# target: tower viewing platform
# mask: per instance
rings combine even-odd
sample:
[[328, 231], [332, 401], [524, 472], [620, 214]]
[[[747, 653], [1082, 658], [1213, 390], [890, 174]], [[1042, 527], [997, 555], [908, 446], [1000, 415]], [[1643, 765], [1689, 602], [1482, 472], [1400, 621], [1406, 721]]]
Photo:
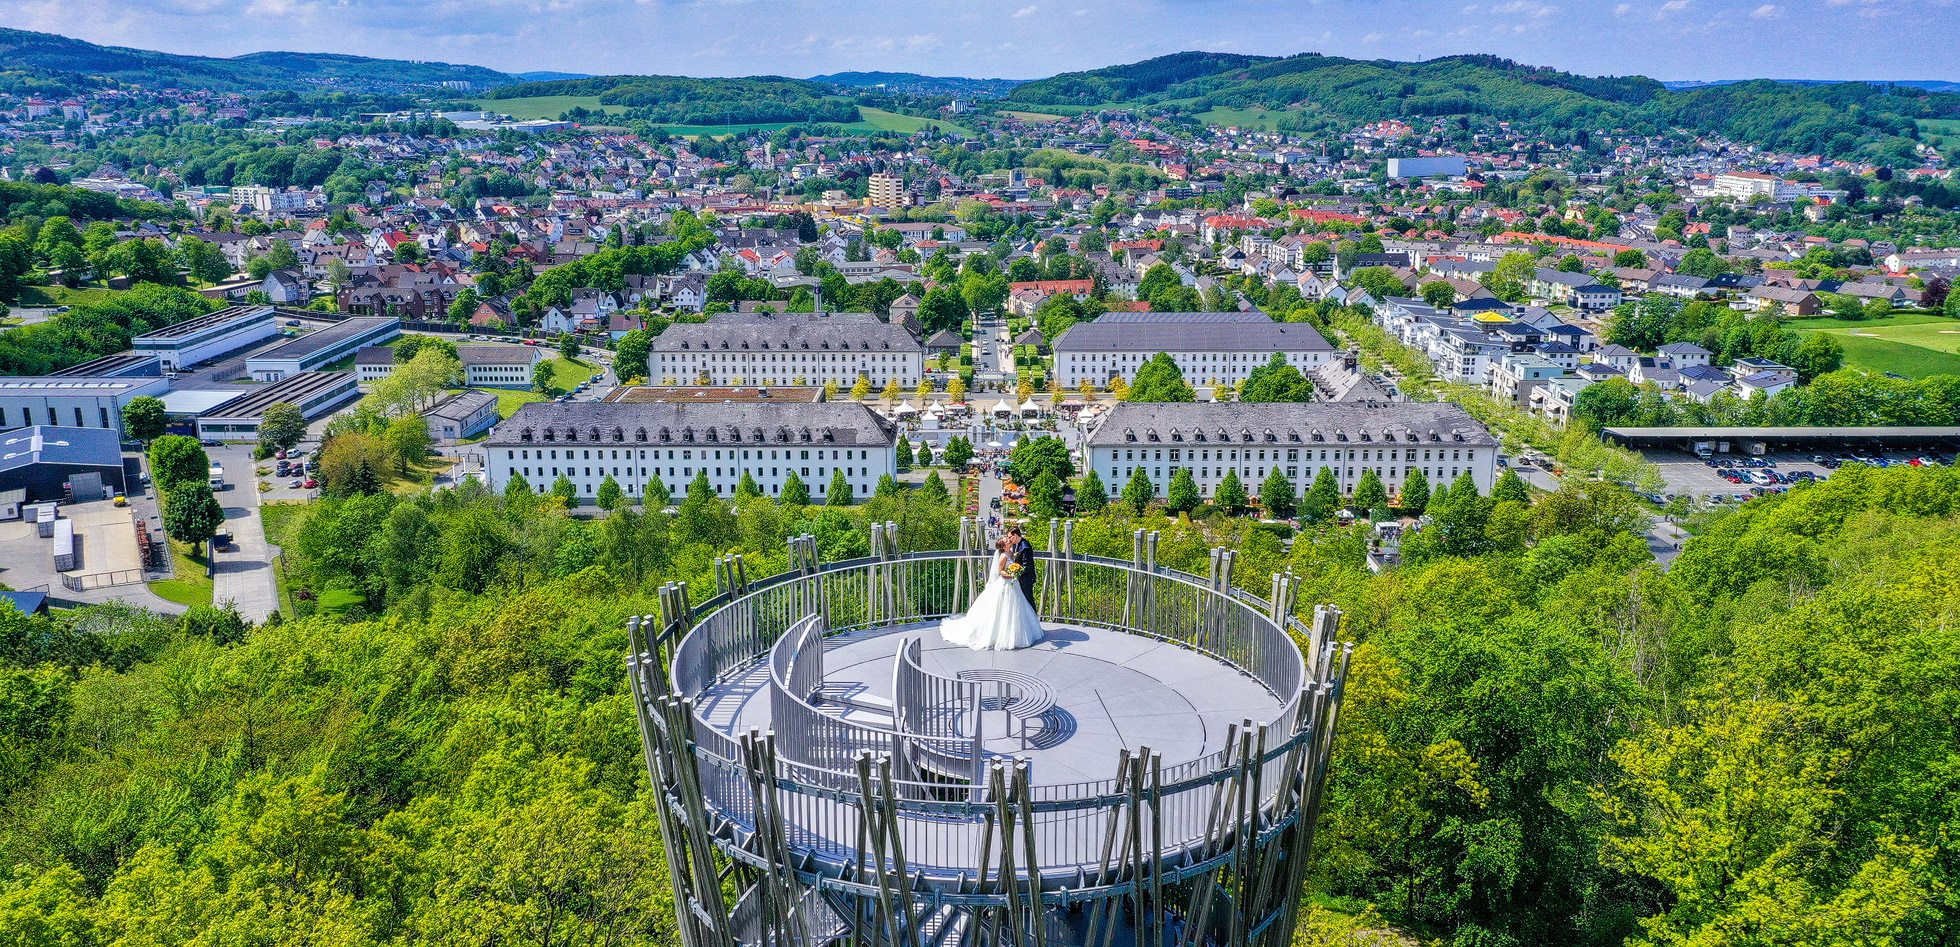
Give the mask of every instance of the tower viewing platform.
[[[1130, 561], [1075, 554], [1070, 521], [1055, 523], [1037, 563], [1037, 604], [1046, 637], [1019, 651], [973, 651], [940, 638], [940, 620], [963, 611], [986, 584], [989, 560], [979, 525], [962, 521], [960, 549], [902, 553], [894, 524], [873, 525], [870, 557], [822, 564], [813, 537], [792, 539], [788, 572], [752, 582], [740, 556], [717, 561], [718, 594], [697, 608], [678, 584], [662, 589], [662, 614], [631, 621], [630, 673], [687, 947], [845, 942], [938, 947], [961, 945], [1289, 945], [1349, 654], [1335, 643], [1339, 612], [1319, 607], [1310, 626], [1293, 617], [1295, 579], [1276, 575], [1268, 600], [1232, 587], [1232, 551], [1213, 550], [1207, 577], [1159, 567], [1155, 535], [1137, 531]], [[735, 875], [733, 902], [723, 895], [727, 871]]]

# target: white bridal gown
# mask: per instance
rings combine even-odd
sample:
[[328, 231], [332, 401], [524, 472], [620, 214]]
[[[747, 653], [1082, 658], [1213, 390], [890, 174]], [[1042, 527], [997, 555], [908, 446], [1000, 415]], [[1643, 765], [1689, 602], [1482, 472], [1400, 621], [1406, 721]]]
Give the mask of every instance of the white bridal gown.
[[989, 580], [966, 614], [949, 617], [941, 624], [941, 634], [946, 641], [975, 650], [1013, 650], [1028, 647], [1043, 640], [1044, 634], [1034, 607], [1022, 594], [1017, 580], [1001, 574], [1010, 557], [1003, 554], [995, 556]]

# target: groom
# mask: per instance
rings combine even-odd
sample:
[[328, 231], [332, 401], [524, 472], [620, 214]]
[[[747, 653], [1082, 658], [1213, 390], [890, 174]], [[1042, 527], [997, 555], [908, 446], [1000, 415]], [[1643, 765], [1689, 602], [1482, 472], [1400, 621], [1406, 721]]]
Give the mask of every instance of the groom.
[[1022, 527], [1017, 523], [1008, 527], [1008, 537], [1011, 542], [1010, 554], [1013, 562], [1021, 567], [1018, 580], [1023, 597], [1032, 605], [1034, 601], [1035, 566], [1032, 546], [1023, 534]]

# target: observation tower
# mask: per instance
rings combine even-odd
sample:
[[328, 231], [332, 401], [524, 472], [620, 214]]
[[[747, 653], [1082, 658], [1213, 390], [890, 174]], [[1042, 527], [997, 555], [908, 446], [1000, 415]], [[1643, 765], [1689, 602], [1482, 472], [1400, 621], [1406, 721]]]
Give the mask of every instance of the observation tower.
[[1233, 551], [1213, 550], [1207, 577], [1158, 566], [1156, 533], [1136, 532], [1130, 561], [1075, 554], [1071, 520], [1053, 524], [1036, 567], [1045, 641], [1017, 652], [972, 651], [941, 640], [939, 620], [962, 611], [985, 584], [990, 561], [980, 525], [966, 518], [957, 550], [901, 553], [895, 523], [873, 525], [870, 557], [823, 564], [812, 536], [791, 539], [788, 571], [755, 581], [738, 555], [717, 560], [717, 595], [696, 607], [679, 584], [661, 589], [662, 614], [630, 620], [629, 670], [685, 947], [883, 947], [1287, 947], [1291, 943], [1351, 646], [1336, 646], [1339, 611], [1322, 605], [1309, 626], [1292, 617], [1297, 580], [1277, 575], [1266, 601], [1232, 588]]

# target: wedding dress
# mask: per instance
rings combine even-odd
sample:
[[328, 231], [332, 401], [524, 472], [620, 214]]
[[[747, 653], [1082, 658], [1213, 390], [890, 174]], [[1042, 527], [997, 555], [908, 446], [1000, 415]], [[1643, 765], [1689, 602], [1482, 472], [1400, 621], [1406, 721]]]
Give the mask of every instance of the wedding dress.
[[1022, 595], [1017, 579], [1001, 574], [1011, 557], [1001, 553], [993, 559], [991, 577], [966, 614], [951, 616], [942, 622], [941, 634], [946, 641], [975, 650], [1013, 650], [1028, 647], [1043, 640], [1044, 634], [1035, 607]]

